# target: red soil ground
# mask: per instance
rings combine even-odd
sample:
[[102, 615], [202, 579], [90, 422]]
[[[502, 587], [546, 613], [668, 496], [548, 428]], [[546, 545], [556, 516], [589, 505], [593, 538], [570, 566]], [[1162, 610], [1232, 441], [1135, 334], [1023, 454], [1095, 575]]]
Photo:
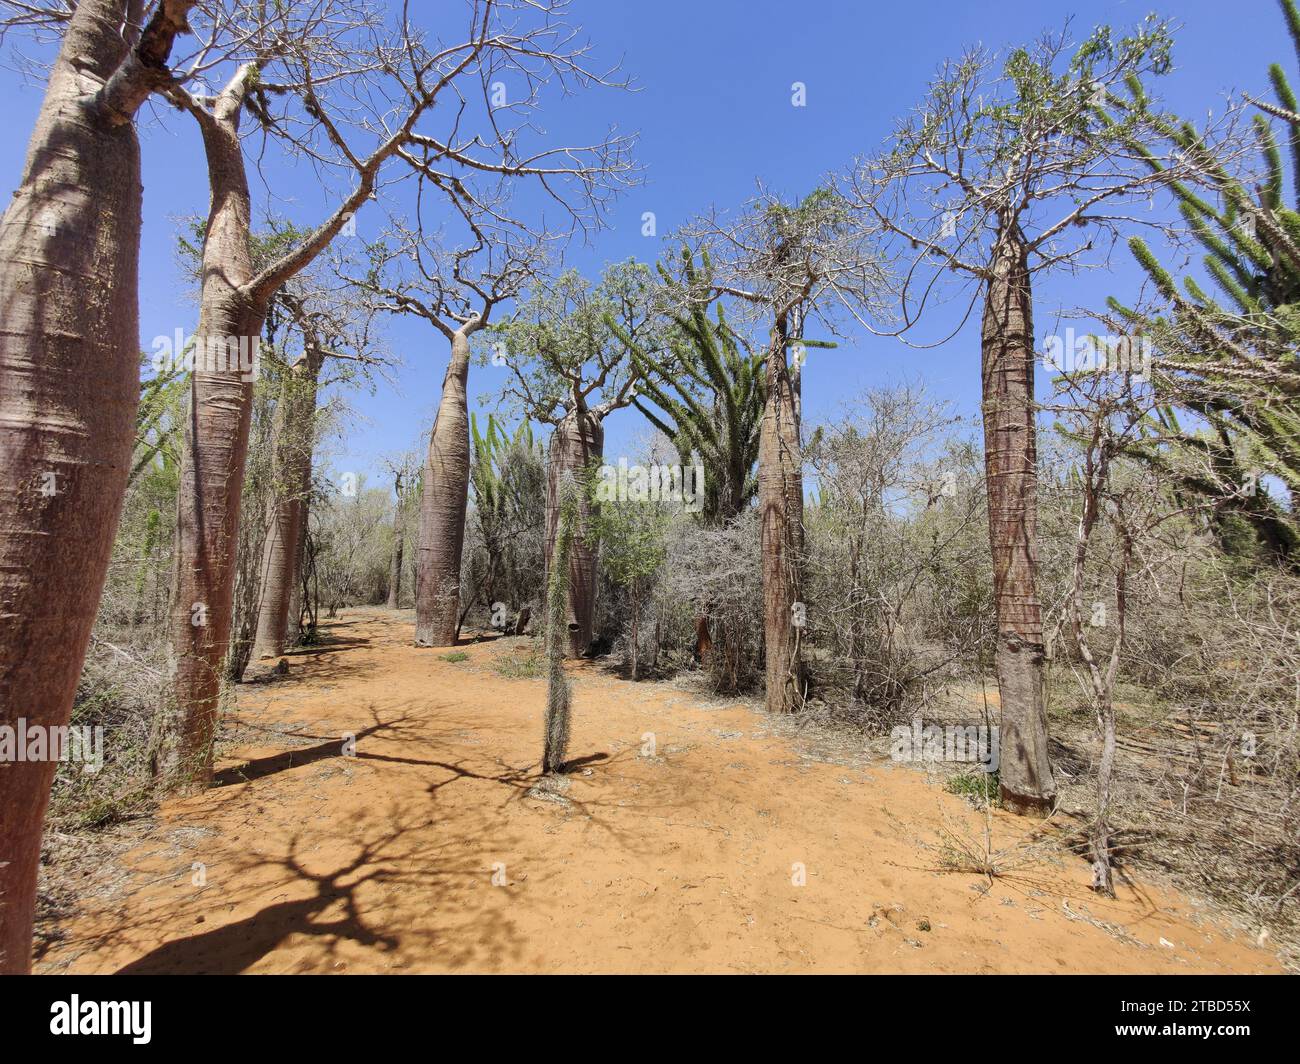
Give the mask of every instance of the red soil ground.
[[[42, 972], [261, 973], [422, 972], [1276, 972], [1278, 961], [1174, 891], [1126, 882], [1113, 902], [1090, 893], [1085, 862], [1054, 845], [1017, 848], [1030, 826], [1004, 813], [992, 813], [992, 845], [1006, 871], [996, 878], [954, 870], [953, 850], [982, 850], [986, 816], [915, 770], [857, 751], [827, 756], [745, 705], [715, 705], [667, 685], [625, 682], [590, 664], [574, 667], [573, 766], [563, 793], [537, 792], [544, 683], [499, 676], [491, 659], [519, 651], [520, 640], [466, 645], [461, 663], [413, 646], [410, 614], [350, 610], [327, 630], [328, 645], [292, 656], [288, 678], [240, 688], [230, 721], [236, 745], [220, 764], [220, 786], [200, 796], [171, 802], [137, 832], [131, 847], [86, 878], [77, 912], [53, 929], [59, 937], [37, 960]], [[343, 735], [355, 734], [355, 756], [341, 755]]]

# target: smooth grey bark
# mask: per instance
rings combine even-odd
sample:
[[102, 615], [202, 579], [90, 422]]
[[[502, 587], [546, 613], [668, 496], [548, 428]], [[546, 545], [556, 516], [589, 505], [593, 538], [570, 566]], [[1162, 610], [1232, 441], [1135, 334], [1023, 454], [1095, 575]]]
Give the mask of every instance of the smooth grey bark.
[[470, 447], [467, 399], [467, 383], [470, 355], [469, 339], [477, 325], [471, 322], [452, 333], [450, 358], [424, 468], [421, 492], [417, 564], [420, 574], [416, 599], [416, 645], [440, 647], [455, 646], [459, 614], [461, 563], [470, 476]]

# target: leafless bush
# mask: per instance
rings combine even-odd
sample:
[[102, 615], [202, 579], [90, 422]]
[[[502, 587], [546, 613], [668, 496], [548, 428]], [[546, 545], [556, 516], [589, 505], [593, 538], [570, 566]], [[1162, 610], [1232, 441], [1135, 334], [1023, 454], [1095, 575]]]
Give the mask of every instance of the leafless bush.
[[1126, 661], [1128, 674], [1149, 676], [1153, 712], [1143, 713], [1120, 736], [1120, 777], [1127, 777], [1127, 814], [1137, 834], [1135, 856], [1165, 864], [1206, 893], [1227, 898], [1276, 934], [1289, 935], [1294, 946], [1300, 911], [1300, 663], [1295, 617], [1300, 616], [1300, 580], [1290, 574], [1265, 571], [1245, 580], [1205, 544], [1201, 553], [1172, 561], [1165, 571], [1148, 580], [1144, 623], [1135, 626], [1143, 634]]
[[316, 545], [315, 565], [321, 603], [331, 615], [341, 607], [353, 605], [376, 605], [386, 600], [392, 542], [392, 505], [389, 491], [381, 489], [366, 489], [363, 477], [354, 483], [347, 481], [348, 495], [335, 491], [323, 496], [311, 512], [312, 530]]
[[[1109, 855], [1119, 863], [1160, 867], [1190, 889], [1222, 900], [1295, 951], [1300, 944], [1300, 650], [1295, 619], [1300, 609], [1300, 577], [1277, 568], [1246, 569], [1220, 551], [1211, 532], [1193, 515], [1182, 516], [1168, 486], [1142, 467], [1120, 465], [1114, 475], [1127, 498], [1136, 482], [1151, 483], [1147, 495], [1169, 494], [1164, 506], [1175, 515], [1152, 534], [1130, 538], [1135, 555], [1127, 574], [1125, 640], [1120, 652], [1114, 704], [1116, 753], [1107, 811], [1112, 830]], [[1092, 719], [1095, 706], [1085, 663], [1061, 641], [1054, 653], [1052, 731], [1063, 742], [1055, 760], [1061, 763], [1062, 804], [1089, 824], [1099, 815], [1096, 782], [1104, 749]], [[1117, 626], [1103, 608], [1119, 547], [1111, 521], [1099, 529], [1083, 582], [1087, 637], [1096, 657], [1107, 659], [1118, 636]], [[1080, 511], [1077, 473], [1071, 473], [1069, 450], [1057, 450], [1044, 487], [1045, 542], [1055, 542]]]
[[115, 629], [101, 621], [96, 627], [83, 668], [71, 719], [72, 727], [103, 728], [103, 765], [91, 773], [82, 762], [68, 761], [58, 765], [49, 812], [48, 826], [56, 832], [69, 833], [98, 828], [136, 816], [152, 807], [151, 780], [148, 765], [148, 742], [152, 717], [165, 689], [167, 646], [156, 630], [144, 627]]
[[816, 429], [806, 451], [817, 483], [817, 502], [806, 510], [807, 561], [806, 652], [818, 699], [834, 718], [885, 729], [921, 712], [945, 681], [973, 666], [993, 624], [979, 451], [954, 433], [958, 422], [915, 387], [870, 391], [840, 420]]
[[762, 595], [757, 512], [751, 508], [723, 527], [706, 526], [688, 514], [678, 515], [667, 530], [664, 570], [655, 590], [654, 603], [665, 644], [683, 650], [695, 647], [699, 618], [709, 618], [711, 646], [702, 657], [716, 691], [731, 693], [751, 689], [758, 680], [762, 649]]

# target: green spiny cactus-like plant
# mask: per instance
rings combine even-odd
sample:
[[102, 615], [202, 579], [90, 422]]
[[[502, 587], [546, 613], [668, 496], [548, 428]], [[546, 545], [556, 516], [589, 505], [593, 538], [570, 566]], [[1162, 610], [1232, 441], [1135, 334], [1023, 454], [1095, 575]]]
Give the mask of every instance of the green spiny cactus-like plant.
[[562, 665], [569, 645], [566, 615], [569, 564], [578, 512], [580, 488], [574, 478], [566, 476], [560, 481], [560, 509], [557, 537], [549, 575], [546, 605], [546, 657], [548, 685], [542, 770], [547, 774], [560, 774], [564, 769], [570, 730], [571, 690]]
[[[754, 474], [765, 395], [762, 354], [742, 352], [737, 336], [729, 327], [722, 304], [717, 304], [716, 319], [710, 317], [706, 303], [682, 293], [676, 304], [688, 308], [668, 315], [674, 327], [667, 333], [667, 355], [647, 350], [611, 319], [608, 324], [630, 354], [639, 374], [638, 398], [633, 403], [678, 448], [683, 466], [690, 465], [693, 451], [715, 475], [707, 478], [701, 516], [710, 523], [724, 523], [742, 511], [754, 497], [758, 483]], [[697, 265], [688, 251], [682, 252], [683, 278], [676, 281], [662, 265], [658, 268], [668, 290], [696, 288], [709, 268], [707, 259]]]
[[[1208, 291], [1191, 275], [1176, 280], [1142, 239], [1134, 237], [1128, 245], [1166, 304], [1160, 314], [1135, 310], [1112, 298], [1109, 306], [1122, 323], [1150, 338], [1158, 353], [1152, 382], [1171, 399], [1150, 438], [1178, 441], [1175, 448], [1153, 446], [1139, 455], [1167, 472], [1185, 492], [1216, 499], [1216, 530], [1225, 541], [1244, 520], [1270, 555], [1300, 564], [1300, 276], [1300, 109], [1282, 66], [1273, 63], [1268, 72], [1277, 103], [1255, 99], [1254, 129], [1264, 164], [1264, 179], [1252, 189], [1230, 174], [1192, 125], [1171, 119], [1163, 126], [1170, 140], [1202, 165], [1217, 191], [1217, 204], [1180, 183], [1173, 186], [1184, 221], [1206, 252], [1202, 263], [1215, 291]], [[1291, 491], [1292, 505], [1289, 514], [1265, 493], [1252, 490], [1259, 472], [1276, 475]], [[1300, 56], [1300, 16], [1294, 0], [1279, 0], [1289, 32]], [[1293, 205], [1286, 204], [1286, 171], [1273, 120], [1283, 124], [1291, 164]], [[1195, 413], [1200, 429], [1191, 431], [1177, 427], [1173, 404]], [[1139, 85], [1130, 83], [1135, 108], [1146, 105]]]

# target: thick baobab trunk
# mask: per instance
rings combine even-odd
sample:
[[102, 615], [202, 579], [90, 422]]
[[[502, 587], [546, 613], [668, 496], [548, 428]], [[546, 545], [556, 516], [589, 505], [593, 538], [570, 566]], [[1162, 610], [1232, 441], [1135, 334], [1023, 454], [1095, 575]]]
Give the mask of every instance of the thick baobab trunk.
[[1000, 792], [1005, 805], [1022, 814], [1043, 815], [1051, 809], [1056, 792], [1049, 762], [1044, 680], [1044, 649], [1041, 608], [1037, 590], [1037, 470], [1031, 285], [1024, 242], [1017, 229], [1004, 230], [995, 251], [987, 287], [982, 329], [982, 405], [990, 535], [998, 632], [995, 659], [1001, 702], [1000, 757]]
[[[184, 30], [189, 3], [161, 4], [136, 42], [123, 25], [132, 6], [120, 0], [82, 0], [71, 13], [32, 136], [20, 184], [0, 222], [0, 722], [14, 728], [21, 717], [30, 729], [66, 726], [104, 580], [130, 465], [139, 390], [138, 257], [142, 202], [139, 145], [132, 121], [140, 105], [164, 74], [173, 39]], [[0, 973], [28, 971], [41, 835], [55, 760], [0, 763]]]
[[200, 314], [183, 447], [178, 498], [176, 552], [170, 629], [175, 662], [170, 697], [156, 715], [151, 755], [154, 772], [168, 790], [200, 790], [209, 783], [224, 659], [229, 646], [239, 514], [250, 425], [253, 378], [247, 357], [239, 358], [240, 345], [249, 355], [255, 350], [265, 317], [265, 303], [250, 298], [245, 287], [252, 277], [249, 195], [237, 129], [242, 94], [222, 94], [211, 122], [201, 122], [213, 194], [204, 247]]
[[257, 628], [251, 659], [279, 658], [285, 652], [291, 596], [296, 582], [298, 553], [311, 480], [312, 456], [315, 433], [315, 410], [322, 356], [318, 348], [310, 347], [286, 373], [272, 427], [274, 501], [263, 548]]
[[762, 578], [764, 613], [766, 707], [769, 712], [787, 712], [800, 706], [804, 692], [799, 647], [804, 618], [801, 594], [801, 574], [803, 547], [803, 491], [800, 431], [796, 393], [788, 367], [784, 331], [777, 330], [767, 362], [767, 398], [760, 431], [758, 497], [761, 525]]
[[[559, 527], [561, 482], [567, 474], [580, 486], [586, 483], [586, 472], [593, 462], [599, 462], [603, 456], [604, 432], [600, 420], [583, 408], [569, 413], [554, 429], [548, 450], [546, 524], [546, 568], [548, 580]], [[598, 546], [591, 541], [590, 531], [594, 505], [586, 491], [580, 491], [577, 503], [577, 517], [569, 559], [566, 617], [570, 656], [579, 657], [587, 653], [593, 640]]]
[[416, 603], [416, 645], [440, 647], [455, 645], [458, 620], [461, 563], [470, 476], [470, 440], [466, 390], [470, 355], [468, 330], [462, 329], [453, 334], [450, 357], [424, 469], [421, 494], [417, 564], [420, 572]]

